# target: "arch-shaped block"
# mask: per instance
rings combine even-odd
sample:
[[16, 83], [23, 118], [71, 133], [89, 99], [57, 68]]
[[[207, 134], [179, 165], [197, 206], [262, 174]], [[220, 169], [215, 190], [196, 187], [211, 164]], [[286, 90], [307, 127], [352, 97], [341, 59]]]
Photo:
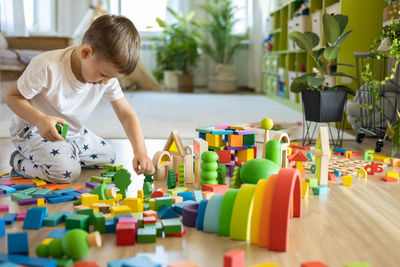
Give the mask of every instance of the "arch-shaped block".
[[268, 248], [275, 251], [287, 251], [288, 241], [288, 232], [292, 201], [293, 199], [293, 217], [301, 217], [301, 179], [300, 172], [296, 169], [290, 168], [292, 169], [281, 169], [276, 177], [275, 186], [272, 198], [271, 207], [269, 231]]
[[235, 201], [232, 213], [230, 231], [230, 235], [231, 239], [242, 240], [246, 241], [249, 239], [250, 229], [250, 217], [252, 210], [254, 197], [254, 193], [257, 185], [251, 184], [243, 184], [238, 193]]
[[230, 188], [225, 192], [221, 205], [219, 220], [218, 234], [222, 236], [229, 236], [230, 234], [230, 229], [232, 213], [234, 205], [235, 200], [239, 191], [239, 189], [234, 188]]
[[252, 211], [251, 216], [250, 238], [250, 242], [253, 244], [257, 244], [258, 243], [259, 233], [260, 219], [262, 210], [262, 202], [266, 185], [267, 183], [267, 179], [262, 179], [258, 181], [254, 194], [254, 202]]
[[218, 232], [219, 220], [221, 205], [224, 195], [220, 194], [214, 194], [209, 200], [206, 209], [205, 213], [204, 218], [203, 230], [206, 232], [216, 233]]
[[267, 182], [264, 191], [261, 208], [262, 211], [260, 215], [259, 232], [258, 245], [262, 247], [268, 247], [269, 230], [271, 207], [272, 197], [275, 185], [276, 175], [277, 174], [273, 174], [266, 180]]
[[199, 230], [203, 230], [204, 221], [204, 217], [206, 209], [208, 202], [208, 200], [206, 199], [202, 199], [200, 202], [198, 210], [197, 218], [196, 223], [196, 229]]

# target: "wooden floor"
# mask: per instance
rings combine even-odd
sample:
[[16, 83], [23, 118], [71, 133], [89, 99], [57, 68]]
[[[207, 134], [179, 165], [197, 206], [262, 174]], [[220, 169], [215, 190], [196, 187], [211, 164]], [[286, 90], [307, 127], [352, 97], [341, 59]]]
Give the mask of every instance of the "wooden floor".
[[[145, 255], [156, 261], [166, 265], [182, 259], [187, 259], [201, 266], [223, 266], [223, 254], [233, 249], [243, 249], [246, 253], [246, 266], [268, 262], [284, 267], [289, 266], [299, 266], [303, 262], [319, 260], [332, 267], [343, 266], [347, 263], [358, 262], [366, 262], [377, 267], [400, 266], [400, 255], [398, 251], [400, 246], [400, 187], [398, 183], [392, 184], [381, 182], [379, 176], [370, 176], [368, 180], [353, 178], [353, 186], [347, 187], [330, 183], [331, 192], [326, 196], [318, 197], [311, 195], [308, 199], [302, 200], [303, 217], [290, 220], [289, 248], [287, 252], [273, 252], [263, 248], [240, 241], [233, 241], [229, 238], [199, 231], [186, 227], [186, 235], [182, 238], [157, 238], [156, 244], [139, 244], [127, 247], [117, 247], [115, 234], [103, 234], [103, 248], [93, 249], [84, 260], [95, 260], [102, 266], [106, 266], [107, 262], [116, 259], [138, 255]], [[127, 140], [111, 140], [117, 149], [117, 162], [132, 170], [131, 164], [132, 154]], [[0, 139], [0, 171], [9, 171], [9, 156], [14, 149], [8, 139]], [[37, 246], [53, 228], [44, 226], [40, 231], [29, 230], [30, 256], [35, 255], [35, 250]], [[361, 145], [351, 141], [346, 141], [344, 147], [357, 151], [374, 147], [375, 139], [368, 139]], [[151, 156], [164, 146], [166, 140], [145, 140]], [[0, 196], [0, 204], [10, 204], [10, 212], [17, 212], [22, 209], [8, 196]], [[51, 214], [58, 210], [72, 211], [72, 202], [47, 206]], [[143, 177], [134, 176], [128, 195], [134, 196], [137, 189], [142, 186]], [[92, 175], [99, 175], [102, 170], [84, 170], [76, 183], [84, 183]], [[7, 232], [16, 232], [21, 231], [22, 223], [18, 221], [11, 226], [7, 226]], [[0, 253], [6, 253], [6, 241], [4, 237], [0, 239]], [[390, 149], [390, 144], [385, 144], [384, 151], [388, 156]], [[166, 185], [156, 184], [156, 187], [166, 187]], [[63, 228], [63, 224], [57, 228]]]

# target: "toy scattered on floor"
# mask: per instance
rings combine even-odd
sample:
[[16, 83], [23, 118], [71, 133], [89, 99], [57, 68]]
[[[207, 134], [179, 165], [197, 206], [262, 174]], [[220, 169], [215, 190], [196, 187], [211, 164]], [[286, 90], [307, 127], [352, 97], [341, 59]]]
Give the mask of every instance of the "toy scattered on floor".
[[129, 171], [127, 169], [121, 168], [114, 174], [114, 183], [120, 190], [119, 192], [121, 193], [123, 198], [125, 198], [126, 194], [126, 190], [129, 185], [130, 185], [131, 181], [131, 175]]
[[154, 175], [145, 175], [144, 183], [143, 184], [143, 188], [144, 198], [148, 199], [149, 198], [151, 197], [152, 191], [152, 185], [154, 181], [153, 176]]
[[68, 124], [62, 124], [64, 125], [58, 124], [56, 124], [56, 128], [58, 132], [64, 139], [66, 138], [69, 126]]

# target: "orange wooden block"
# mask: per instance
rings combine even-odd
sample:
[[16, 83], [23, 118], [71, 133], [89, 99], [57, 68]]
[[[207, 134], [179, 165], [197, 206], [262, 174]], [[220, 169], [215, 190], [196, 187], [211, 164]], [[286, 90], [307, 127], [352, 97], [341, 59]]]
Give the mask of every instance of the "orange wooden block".
[[382, 177], [381, 180], [387, 182], [398, 182], [399, 180], [395, 178], [391, 177]]
[[244, 267], [245, 265], [245, 253], [243, 250], [235, 249], [224, 254], [224, 267]]
[[76, 205], [78, 206], [74, 206], [73, 210], [74, 208], [74, 211], [85, 209], [87, 209], [91, 208], [85, 205]]
[[391, 158], [390, 161], [390, 166], [393, 167], [400, 167], [400, 159], [396, 158]]
[[30, 179], [23, 179], [19, 180], [15, 180], [11, 181], [15, 184], [13, 185], [35, 185], [35, 183]]
[[309, 262], [303, 263], [302, 262], [301, 267], [329, 267], [323, 263], [319, 261], [312, 261], [314, 262]]
[[206, 191], [202, 191], [202, 193], [203, 199], [207, 199], [209, 200], [212, 196], [213, 194], [214, 196], [214, 192]]
[[148, 211], [143, 211], [143, 217], [155, 217], [157, 220], [157, 212], [152, 210], [146, 210]]
[[13, 180], [18, 180], [25, 179], [21, 176], [17, 176], [15, 177], [11, 177], [8, 179]]
[[183, 197], [179, 196], [171, 196], [173, 204], [174, 203], [179, 203], [183, 202]]
[[229, 185], [217, 185], [207, 184], [203, 184], [202, 187], [202, 191], [208, 191], [212, 192], [216, 194], [223, 194], [229, 189]]
[[168, 265], [168, 267], [199, 267], [199, 265], [193, 263], [186, 260], [181, 260], [181, 261], [171, 264]]
[[99, 265], [94, 261], [90, 261], [92, 262], [76, 262], [74, 263], [74, 267], [99, 267]]
[[228, 138], [228, 146], [231, 147], [242, 147], [243, 145], [243, 135], [229, 135]]
[[259, 231], [258, 246], [264, 247], [268, 247], [269, 230], [270, 218], [270, 213], [272, 197], [274, 191], [276, 176], [276, 174], [271, 174], [267, 180], [267, 184], [266, 185], [261, 208], [262, 211], [260, 215]]

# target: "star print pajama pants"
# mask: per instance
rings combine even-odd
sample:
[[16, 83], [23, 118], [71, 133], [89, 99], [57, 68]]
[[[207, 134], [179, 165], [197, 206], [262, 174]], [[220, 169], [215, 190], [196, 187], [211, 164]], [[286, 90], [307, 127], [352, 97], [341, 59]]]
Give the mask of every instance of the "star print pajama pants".
[[68, 183], [72, 182], [80, 175], [82, 167], [93, 168], [100, 168], [103, 164], [108, 163], [114, 164], [115, 159], [115, 150], [110, 144], [84, 127], [78, 137], [73, 139], [69, 139], [59, 142], [50, 142], [43, 139], [37, 131], [36, 126], [27, 126], [19, 127], [11, 127], [10, 131], [11, 135], [11, 140], [19, 153], [16, 154], [12, 163], [15, 171], [27, 178], [37, 178], [56, 183]]

